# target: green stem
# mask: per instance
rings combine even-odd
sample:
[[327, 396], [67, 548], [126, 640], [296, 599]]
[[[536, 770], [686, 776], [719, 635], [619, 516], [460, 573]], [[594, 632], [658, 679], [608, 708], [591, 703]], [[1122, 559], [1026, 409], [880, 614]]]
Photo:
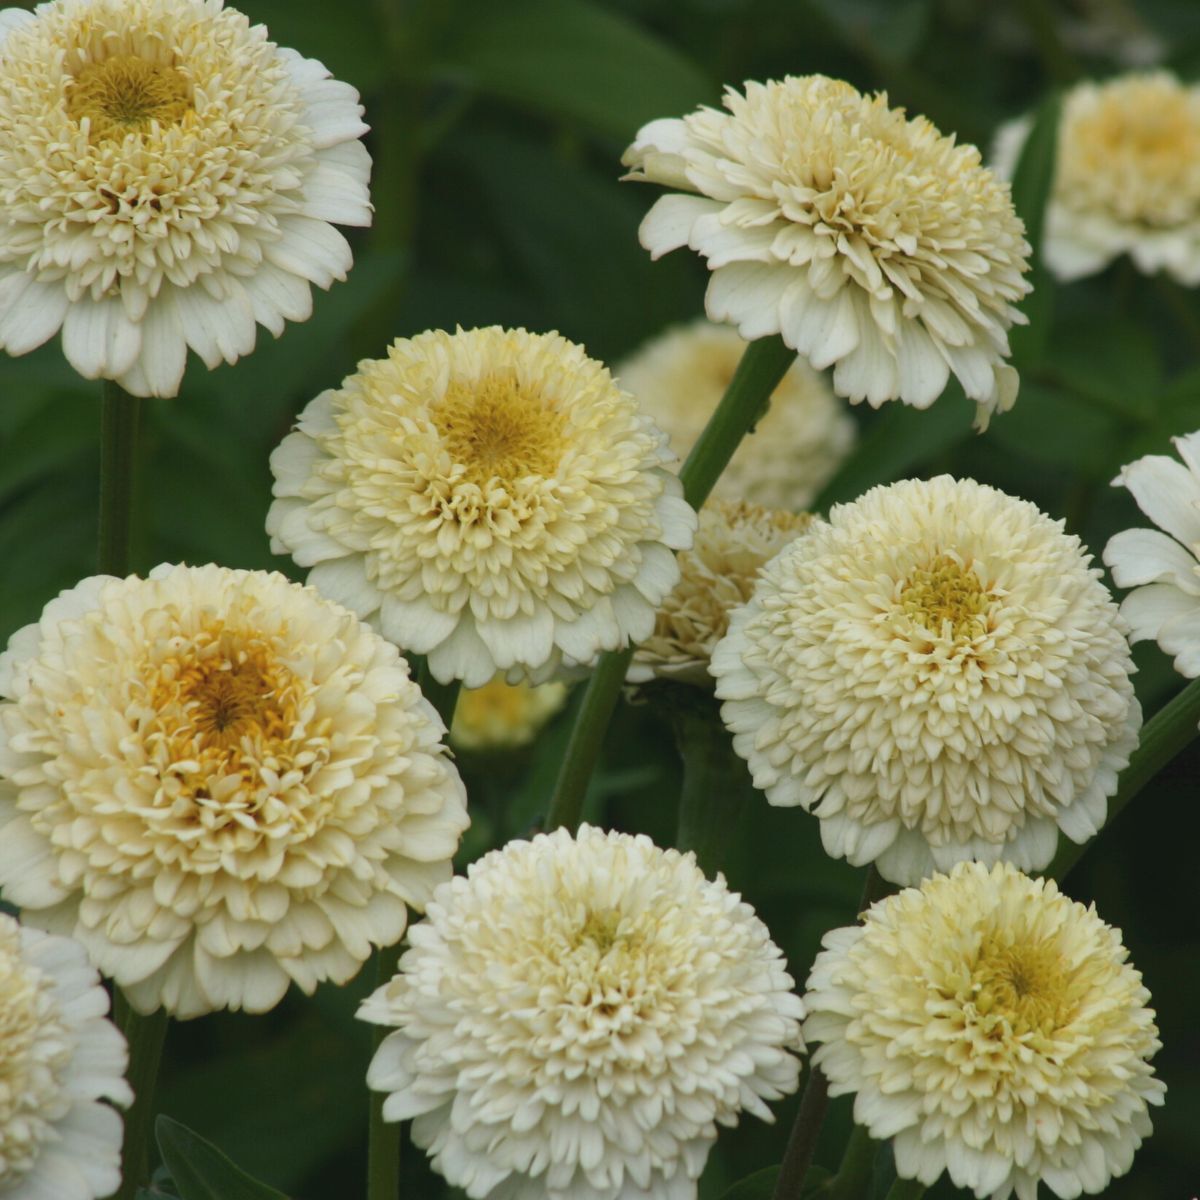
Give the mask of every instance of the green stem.
[[[1200, 680], [1194, 680], [1146, 723], [1142, 730], [1139, 744], [1130, 757], [1129, 763], [1119, 778], [1117, 794], [1111, 799], [1105, 828], [1109, 827], [1124, 809], [1161, 770], [1196, 738], [1200, 719]], [[1061, 880], [1078, 862], [1092, 842], [1078, 845], [1064, 840], [1047, 873]]]
[[[382, 1110], [387, 1094], [373, 1091], [370, 1096], [368, 1135], [368, 1175], [366, 1200], [396, 1200], [400, 1193], [400, 1171], [402, 1133], [403, 1125], [399, 1122], [384, 1122]], [[376, 954], [376, 984], [379, 988], [389, 982], [396, 973], [401, 952], [402, 942], [390, 947], [381, 947]], [[375, 1026], [372, 1032], [372, 1054], [378, 1050], [380, 1044], [391, 1031], [388, 1027]]]
[[873, 1140], [863, 1126], [855, 1125], [849, 1139], [837, 1175], [826, 1185], [820, 1200], [858, 1200], [871, 1194], [870, 1185], [879, 1144]]
[[154, 1112], [155, 1089], [169, 1018], [161, 1008], [146, 1016], [133, 1012], [119, 991], [115, 990], [114, 1015], [128, 1042], [130, 1059], [127, 1078], [135, 1094], [134, 1103], [125, 1115], [122, 1155], [122, 1184], [112, 1200], [132, 1200], [138, 1189], [149, 1180], [149, 1150], [151, 1142]]
[[924, 1185], [915, 1180], [907, 1179], [896, 1179], [887, 1194], [886, 1200], [920, 1200], [926, 1190]]
[[[742, 440], [767, 410], [770, 396], [796, 356], [777, 336], [750, 342], [725, 393], [679, 473], [684, 495], [691, 507], [699, 510]], [[600, 658], [590, 680], [574, 724], [547, 814], [547, 828], [578, 828], [589, 780], [600, 754], [607, 728], [617, 703], [633, 652], [633, 648], [605, 653]]]
[[100, 573], [123, 576], [129, 573], [132, 517], [134, 507], [136, 455], [141, 401], [125, 392], [116, 382], [105, 380], [103, 386], [101, 409], [101, 455], [97, 568]]

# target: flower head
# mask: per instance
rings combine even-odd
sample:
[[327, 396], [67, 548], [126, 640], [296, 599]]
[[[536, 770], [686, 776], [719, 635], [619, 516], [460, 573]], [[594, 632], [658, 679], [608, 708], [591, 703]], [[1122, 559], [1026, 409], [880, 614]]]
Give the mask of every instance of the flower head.
[[366, 131], [356, 90], [332, 79], [320, 63], [268, 42], [265, 29], [218, 0], [53, 0], [30, 12], [6, 8], [0, 26], [0, 349], [25, 354], [61, 330], [64, 354], [81, 375], [114, 379], [135, 395], [173, 396], [178, 392], [189, 345], [210, 368], [252, 351], [259, 323], [278, 336], [287, 320], [306, 320], [311, 312], [311, 282], [326, 288], [352, 265], [349, 245], [331, 224], [368, 225], [369, 155], [357, 139]]
[[461, 690], [455, 710], [449, 739], [455, 747], [467, 750], [513, 749], [530, 743], [544, 725], [563, 707], [568, 691], [566, 684], [554, 680], [537, 686], [522, 681], [511, 685], [499, 676], [479, 688]]
[[924, 408], [940, 395], [952, 371], [978, 407], [979, 425], [1016, 399], [1017, 373], [1005, 363], [1008, 327], [1025, 319], [1013, 306], [1030, 288], [1023, 278], [1029, 250], [1007, 186], [981, 165], [978, 150], [941, 135], [931, 123], [888, 107], [886, 96], [865, 97], [845, 82], [809, 75], [727, 90], [724, 111], [704, 108], [681, 119], [658, 119], [643, 128], [623, 159], [634, 177], [679, 190], [657, 200], [641, 226], [641, 242], [656, 257], [686, 244], [705, 258], [712, 272], [705, 303], [711, 319], [733, 322], [747, 340], [777, 333], [818, 369], [834, 365], [834, 389], [841, 395], [876, 406], [894, 398]]
[[[773, 393], [770, 408], [749, 437], [744, 439], [714, 488], [714, 496], [794, 511], [806, 507], [846, 457], [855, 441], [855, 424], [819, 373], [797, 358]], [[672, 449], [685, 459], [700, 435], [733, 376], [747, 345], [734, 329], [702, 320], [667, 330], [614, 369], [620, 383], [637, 397], [645, 410], [669, 434]]]
[[667, 467], [672, 461], [664, 437], [601, 365], [562, 337], [494, 327], [454, 333], [435, 331], [394, 342], [386, 359], [363, 363], [339, 390], [323, 392], [305, 408], [297, 428], [272, 454], [276, 499], [266, 519], [275, 552], [290, 552], [319, 590], [378, 623], [386, 636], [408, 651], [427, 655], [434, 678], [479, 687], [499, 671], [547, 675], [561, 662], [586, 665], [599, 653], [648, 636], [656, 608], [679, 577], [672, 550], [690, 546], [697, 520]]
[[1128, 488], [1141, 509], [1160, 530], [1136, 529], [1119, 532], [1109, 541], [1103, 556], [1118, 586], [1135, 589], [1123, 600], [1120, 611], [1130, 626], [1132, 641], [1155, 639], [1163, 651], [1174, 656], [1176, 670], [1189, 679], [1200, 676], [1200, 431], [1173, 440], [1183, 462], [1161, 455], [1148, 455], [1124, 467], [1113, 483]]
[[[1131, 73], [1102, 83], [1080, 82], [1065, 95], [1060, 121], [1055, 176], [1047, 208], [1043, 251], [1046, 264], [1059, 279], [1069, 281], [1097, 273], [1125, 253], [1142, 273], [1153, 274], [1163, 269], [1189, 286], [1200, 282], [1200, 86], [1184, 84], [1165, 71]], [[1024, 117], [1001, 128], [993, 155], [998, 172], [1011, 176], [1032, 122]]]
[[110, 1002], [97, 974], [79, 944], [26, 927], [0, 912], [0, 1194], [7, 1200], [90, 1200], [111, 1195], [120, 1184], [121, 1116], [107, 1101], [127, 1106], [134, 1098], [124, 1078], [128, 1057], [125, 1039], [105, 1017]]
[[437, 891], [424, 922], [414, 926], [397, 975], [362, 1005], [362, 1018], [397, 1029], [383, 1041], [367, 1075], [370, 1087], [388, 1093], [383, 1116], [390, 1121], [415, 1117], [413, 1140], [432, 1152], [434, 1167], [474, 1200], [519, 1196], [526, 1200], [692, 1200], [718, 1124], [735, 1125], [742, 1108], [770, 1121], [766, 1104], [797, 1087], [803, 1008], [765, 925], [721, 880], [707, 881], [691, 856], [657, 849], [648, 839], [583, 827], [575, 838], [562, 829], [490, 853]]
[[1128, 1172], [1136, 1150], [1152, 1129], [1147, 1106], [1161, 1103], [1164, 1091], [1148, 1061], [1160, 1047], [1147, 991], [1121, 943], [1121, 935], [1089, 909], [1061, 894], [1053, 882], [1027, 878], [1010, 865], [963, 864], [871, 907], [863, 925], [829, 932], [808, 979], [806, 1037], [824, 1043], [812, 1053], [835, 1094], [856, 1093], [854, 1116], [876, 1139], [892, 1138], [897, 1172], [929, 1186], [946, 1170], [955, 1184], [983, 1200], [1036, 1200], [1040, 1180], [1063, 1199], [1101, 1192], [1112, 1178]]
[[451, 869], [449, 861], [467, 824], [463, 787], [439, 742], [444, 729], [393, 646], [341, 608], [276, 574], [178, 566], [158, 568], [148, 580], [92, 577], [47, 606], [40, 622], [16, 633], [0, 663], [0, 883], [28, 922], [76, 937], [137, 1008], [189, 1017], [220, 1008], [271, 1009], [293, 980], [309, 993], [323, 979], [345, 982], [377, 946], [394, 944], [406, 930], [408, 904], [420, 908]]
[[761, 568], [813, 521], [810, 515], [769, 509], [742, 502], [711, 500], [700, 512], [700, 525], [693, 548], [678, 555], [681, 579], [659, 609], [653, 634], [637, 648], [628, 678], [641, 683], [657, 675], [712, 687], [709, 665], [714, 649], [727, 630], [731, 613], [751, 598]]
[[765, 567], [751, 602], [735, 613], [711, 666], [734, 743], [771, 803], [815, 811], [827, 852], [859, 865], [875, 860], [885, 878], [907, 884], [965, 858], [1006, 859], [1025, 869], [1041, 869], [1054, 855], [1058, 828], [1078, 843], [1097, 833], [1142, 721], [1130, 679], [1132, 662], [1118, 610], [1078, 540], [1031, 504], [970, 480], [943, 477], [874, 488], [852, 504], [837, 506]]

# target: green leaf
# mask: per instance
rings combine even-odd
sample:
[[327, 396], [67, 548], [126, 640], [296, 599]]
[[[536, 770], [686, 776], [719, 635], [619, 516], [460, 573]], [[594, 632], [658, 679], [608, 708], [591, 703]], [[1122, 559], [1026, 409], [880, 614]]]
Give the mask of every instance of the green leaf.
[[932, 8], [931, 0], [813, 0], [814, 4], [852, 45], [869, 45], [882, 59], [894, 62], [908, 62], [919, 48], [928, 29]]
[[[737, 1183], [721, 1197], [721, 1200], [769, 1200], [773, 1197], [780, 1166], [773, 1166], [759, 1171]], [[831, 1173], [823, 1168], [813, 1166], [807, 1174], [801, 1197], [811, 1197], [815, 1200], [828, 1180], [832, 1178]]]
[[1014, 329], [1010, 336], [1014, 361], [1020, 365], [1040, 359], [1046, 348], [1053, 312], [1054, 284], [1042, 261], [1042, 247], [1046, 210], [1055, 172], [1061, 99], [1058, 93], [1052, 93], [1039, 107], [1015, 168], [1012, 189], [1014, 207], [1026, 225], [1026, 235], [1033, 251], [1030, 281], [1034, 289], [1023, 306], [1030, 325]]
[[156, 1121], [156, 1135], [160, 1151], [182, 1200], [288, 1200], [283, 1194], [252, 1178], [231, 1162], [220, 1150], [185, 1126], [161, 1114]]
[[642, 124], [656, 117], [676, 116], [716, 97], [717, 89], [691, 61], [632, 22], [587, 0], [470, 0], [462, 5], [456, 37], [443, 46], [432, 71], [542, 113], [579, 122], [601, 134], [628, 141]]

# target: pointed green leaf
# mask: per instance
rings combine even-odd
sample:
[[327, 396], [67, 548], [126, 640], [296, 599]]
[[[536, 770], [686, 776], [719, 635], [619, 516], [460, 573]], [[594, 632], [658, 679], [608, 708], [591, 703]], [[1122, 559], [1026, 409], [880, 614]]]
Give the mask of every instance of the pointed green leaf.
[[155, 1128], [159, 1148], [181, 1200], [288, 1200], [283, 1194], [252, 1178], [230, 1161], [220, 1150], [185, 1126], [161, 1114], [157, 1119]]

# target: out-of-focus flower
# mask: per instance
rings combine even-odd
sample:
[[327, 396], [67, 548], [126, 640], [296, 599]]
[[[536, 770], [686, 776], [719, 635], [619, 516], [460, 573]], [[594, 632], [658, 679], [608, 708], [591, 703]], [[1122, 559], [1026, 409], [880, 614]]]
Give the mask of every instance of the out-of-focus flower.
[[664, 435], [601, 365], [563, 337], [493, 327], [451, 334], [438, 330], [394, 342], [386, 359], [364, 362], [339, 390], [320, 393], [271, 457], [276, 499], [266, 519], [275, 552], [289, 552], [318, 590], [377, 623], [387, 637], [407, 651], [426, 655], [435, 679], [479, 688], [500, 671], [542, 679], [560, 664], [589, 664], [600, 652], [642, 640], [652, 632], [655, 610], [679, 578], [672, 550], [690, 547], [697, 521], [673, 473]]
[[189, 345], [211, 368], [252, 351], [259, 323], [278, 336], [287, 320], [306, 320], [311, 312], [310, 283], [327, 288], [351, 268], [351, 248], [332, 224], [368, 225], [370, 156], [358, 140], [366, 130], [355, 89], [332, 79], [320, 63], [268, 42], [265, 29], [218, 0], [54, 0], [30, 12], [9, 8], [0, 15], [0, 349], [22, 355], [62, 331], [63, 351], [74, 368], [88, 378], [111, 378], [136, 395], [174, 396], [179, 389]]
[[736, 612], [711, 664], [725, 723], [770, 803], [815, 811], [827, 852], [859, 865], [874, 861], [885, 878], [907, 885], [969, 857], [1039, 870], [1054, 856], [1059, 828], [1076, 843], [1096, 834], [1141, 726], [1141, 713], [1131, 685], [1132, 660], [1119, 612], [1080, 542], [1033, 505], [972, 481], [941, 477], [874, 488], [852, 504], [836, 506], [764, 568], [751, 602]]
[[[1123, 254], [1128, 254], [1138, 269], [1149, 275], [1164, 270], [1188, 286], [1200, 283], [1200, 86], [1184, 84], [1165, 71], [1131, 73], [1102, 83], [1080, 82], [1065, 95], [1060, 123], [1055, 177], [1047, 208], [1042, 252], [1047, 266], [1060, 280], [1070, 281], [1099, 272]], [[1032, 122], [1023, 117], [1000, 129], [993, 155], [997, 171], [1011, 176]]]
[[[822, 376], [798, 358], [772, 394], [770, 408], [749, 437], [744, 439], [714, 488], [713, 495], [730, 500], [745, 500], [770, 508], [798, 510], [807, 506], [849, 453], [855, 440], [855, 425]], [[614, 369], [621, 384], [636, 395], [645, 410], [668, 433], [672, 448], [683, 460], [695, 444], [733, 376], [747, 344], [735, 330], [703, 320], [669, 329]]]
[[388, 1093], [383, 1110], [386, 1120], [414, 1118], [413, 1141], [432, 1153], [433, 1166], [474, 1200], [692, 1200], [718, 1125], [735, 1125], [742, 1109], [771, 1121], [766, 1103], [795, 1090], [799, 1072], [801, 1002], [765, 925], [721, 880], [707, 881], [690, 855], [657, 849], [648, 839], [584, 827], [575, 839], [563, 829], [496, 850], [438, 889], [423, 922], [414, 926], [397, 975], [362, 1005], [362, 1019], [396, 1028], [381, 1044], [367, 1076], [370, 1087]]
[[863, 925], [828, 932], [808, 980], [806, 1037], [822, 1043], [812, 1056], [829, 1081], [831, 1095], [855, 1093], [854, 1119], [878, 1139], [892, 1139], [899, 1176], [931, 1186], [943, 1172], [981, 1200], [1037, 1200], [1039, 1180], [1063, 1200], [1100, 1191], [1130, 1168], [1136, 1150], [1152, 1128], [1147, 1106], [1161, 1103], [1165, 1089], [1148, 1063], [1160, 1046], [1147, 991], [1116, 931], [1084, 906], [1061, 894], [1053, 882], [1030, 879], [1008, 864], [963, 864], [871, 907]]
[[510, 684], [498, 676], [480, 688], [463, 689], [458, 698], [449, 739], [455, 747], [467, 750], [500, 750], [517, 748], [531, 743], [540, 730], [563, 706], [568, 689], [564, 683], [553, 681], [538, 686], [523, 682]]
[[278, 574], [166, 565], [144, 580], [93, 576], [48, 605], [40, 621], [14, 634], [0, 667], [0, 886], [29, 923], [76, 937], [140, 1012], [162, 1006], [181, 1019], [224, 1008], [266, 1011], [280, 1001], [291, 980], [310, 993], [320, 980], [348, 981], [376, 945], [392, 945], [405, 933], [408, 904], [420, 908], [451, 871], [450, 859], [467, 822], [463, 787], [439, 740], [445, 730], [393, 646], [348, 612]]
[[1119, 532], [1109, 541], [1103, 556], [1118, 586], [1135, 589], [1122, 601], [1121, 611], [1131, 628], [1132, 641], [1154, 639], [1165, 652], [1174, 656], [1176, 669], [1187, 678], [1200, 677], [1200, 431], [1173, 440], [1183, 462], [1161, 455], [1145, 456], [1124, 467], [1113, 483], [1128, 488], [1142, 510], [1160, 529], [1135, 529]]
[[705, 301], [710, 318], [734, 323], [747, 340], [777, 333], [817, 369], [835, 365], [833, 381], [837, 393], [876, 406], [894, 398], [924, 408], [941, 394], [952, 371], [976, 405], [981, 428], [992, 412], [1011, 407], [1018, 387], [1016, 371], [1005, 363], [1010, 325], [1025, 320], [1012, 305], [1026, 294], [1029, 249], [1007, 185], [982, 166], [977, 149], [943, 136], [922, 116], [909, 120], [881, 94], [866, 98], [845, 82], [809, 75], [726, 90], [724, 112], [706, 107], [680, 119], [659, 119], [642, 128], [624, 158], [632, 177], [677, 189], [656, 202], [641, 225], [641, 241], [655, 258], [685, 244], [702, 255], [712, 272]]
[[110, 1003], [97, 972], [77, 943], [20, 925], [0, 912], [0, 1195], [7, 1200], [90, 1200], [111, 1195], [120, 1184], [121, 1116], [106, 1100], [126, 1107], [134, 1097], [124, 1078], [128, 1057], [125, 1039], [105, 1017]]
[[751, 599], [760, 569], [791, 540], [802, 533], [814, 519], [809, 515], [768, 509], [743, 502], [711, 500], [700, 512], [700, 526], [693, 548], [678, 555], [682, 578], [659, 609], [653, 634], [637, 649], [628, 677], [639, 684], [657, 676], [712, 687], [709, 665], [714, 648], [727, 630], [731, 612]]

